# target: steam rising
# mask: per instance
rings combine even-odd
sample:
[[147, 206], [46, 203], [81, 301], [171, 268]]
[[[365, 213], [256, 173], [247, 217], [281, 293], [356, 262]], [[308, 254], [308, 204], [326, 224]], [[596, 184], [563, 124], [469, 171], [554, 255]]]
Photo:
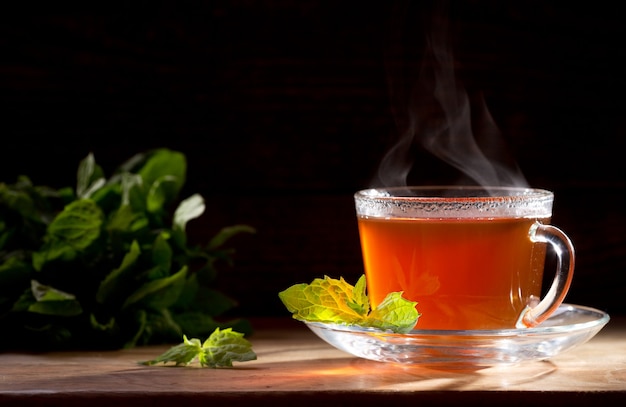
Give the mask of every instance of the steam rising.
[[[410, 52], [414, 49], [405, 50], [402, 45], [412, 39], [406, 37], [410, 33], [397, 17], [393, 22], [396, 36], [390, 39], [395, 53], [388, 66], [390, 70], [389, 82], [392, 109], [400, 135], [398, 140], [383, 158], [379, 167], [377, 183], [383, 186], [402, 186], [407, 184], [407, 178], [414, 164], [411, 155], [412, 148], [417, 145], [459, 170], [464, 176], [478, 185], [503, 186], [527, 186], [526, 181], [514, 162], [505, 154], [506, 147], [482, 97], [471, 99], [457, 79], [452, 49], [449, 38], [449, 22], [445, 2], [435, 2], [435, 7], [427, 17], [424, 46], [417, 64], [411, 64]], [[405, 7], [397, 10], [399, 16], [410, 19], [409, 1]], [[402, 64], [397, 64], [399, 52], [402, 57]], [[471, 183], [461, 179], [458, 183]]]

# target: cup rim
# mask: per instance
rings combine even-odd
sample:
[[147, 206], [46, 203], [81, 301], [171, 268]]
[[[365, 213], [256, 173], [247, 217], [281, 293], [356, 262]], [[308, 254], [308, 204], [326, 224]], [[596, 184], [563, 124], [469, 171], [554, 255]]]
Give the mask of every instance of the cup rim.
[[[377, 187], [362, 189], [358, 191], [353, 195], [358, 199], [370, 199], [386, 201], [424, 201], [428, 202], [445, 201], [457, 201], [461, 202], [466, 201], [511, 201], [546, 198], [553, 199], [553, 192], [545, 189], [528, 187], [502, 186], [426, 185], [408, 186]], [[477, 192], [483, 192], [481, 195]]]
[[523, 218], [550, 218], [552, 214], [552, 206], [555, 195], [549, 190], [524, 187], [503, 187], [467, 186], [445, 185], [443, 186], [407, 186], [372, 188], [358, 191], [354, 194], [357, 216], [371, 218], [438, 218], [442, 219]]

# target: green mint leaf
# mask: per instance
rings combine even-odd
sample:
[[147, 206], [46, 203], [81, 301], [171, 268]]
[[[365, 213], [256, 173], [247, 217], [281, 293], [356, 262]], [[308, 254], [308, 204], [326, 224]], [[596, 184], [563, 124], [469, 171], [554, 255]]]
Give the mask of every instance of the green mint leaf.
[[100, 188], [105, 185], [106, 182], [104, 178], [102, 169], [97, 165], [93, 154], [89, 153], [79, 164], [79, 167], [77, 173], [77, 178], [76, 195], [80, 198], [87, 198]]
[[55, 239], [49, 239], [39, 252], [34, 252], [32, 255], [32, 263], [35, 270], [41, 271], [45, 263], [55, 260], [62, 260], [68, 262], [70, 262], [76, 258], [76, 250], [65, 242]]
[[203, 197], [199, 194], [194, 194], [181, 202], [175, 210], [172, 223], [172, 234], [173, 242], [180, 247], [184, 247], [187, 245], [186, 226], [189, 221], [199, 217], [204, 213], [206, 206]]
[[8, 257], [0, 266], [0, 293], [9, 293], [16, 290], [28, 284], [29, 280], [29, 270], [30, 272], [29, 264], [17, 257]]
[[232, 328], [221, 329], [218, 327], [203, 343], [198, 339], [194, 338], [190, 339], [183, 335], [184, 342], [171, 348], [153, 360], [144, 361], [139, 363], [145, 365], [151, 365], [170, 362], [176, 365], [188, 365], [194, 361], [198, 361], [202, 367], [209, 367], [213, 368], [224, 367], [232, 367], [234, 362], [243, 362], [252, 360], [256, 360], [257, 356], [253, 350], [250, 342], [244, 338], [243, 334], [232, 330]]
[[154, 240], [152, 250], [151, 257], [153, 264], [159, 267], [166, 272], [169, 272], [172, 262], [173, 251], [171, 247], [168, 242], [169, 237], [169, 233], [163, 232], [163, 231], [158, 234]]
[[420, 315], [415, 307], [417, 303], [408, 300], [402, 297], [402, 293], [390, 293], [378, 307], [370, 310], [370, 303], [366, 293], [365, 276], [361, 276], [356, 285], [352, 286], [342, 278], [338, 280], [326, 276], [322, 279], [315, 279], [309, 284], [296, 284], [279, 293], [279, 297], [295, 319], [302, 321], [364, 326], [401, 333], [409, 332], [415, 325]]
[[46, 285], [42, 284], [35, 280], [31, 280], [31, 290], [34, 298], [38, 301], [49, 301], [62, 300], [75, 299], [74, 295], [70, 294]]
[[98, 318], [92, 313], [90, 316], [90, 325], [95, 331], [104, 332], [110, 331], [114, 330], [116, 325], [116, 321], [114, 317], [109, 317], [108, 320], [102, 321], [98, 320]]
[[393, 292], [388, 294], [385, 298], [368, 316], [365, 325], [384, 330], [390, 330], [399, 333], [408, 333], [414, 328], [420, 315], [416, 309], [416, 302], [408, 301], [402, 297], [402, 292]]
[[217, 367], [232, 367], [232, 361], [242, 362], [252, 360], [256, 360], [257, 356], [252, 349], [250, 342], [245, 339], [243, 334], [232, 330], [232, 328], [228, 328], [221, 330], [217, 328], [202, 345], [202, 352], [199, 356], [199, 360], [202, 366]]
[[128, 251], [124, 256], [121, 265], [117, 268], [110, 272], [100, 284], [96, 293], [96, 301], [102, 304], [106, 302], [109, 297], [111, 297], [118, 287], [121, 286], [130, 279], [130, 277], [126, 277], [132, 270], [133, 265], [137, 262], [141, 253], [141, 250], [137, 241], [133, 240]]
[[246, 225], [235, 225], [233, 226], [225, 227], [220, 230], [208, 243], [207, 248], [210, 250], [216, 249], [224, 245], [226, 241], [227, 241], [234, 236], [241, 233], [255, 233], [256, 231], [253, 227]]
[[177, 181], [176, 177], [167, 175], [156, 179], [151, 185], [146, 200], [146, 207], [149, 213], [157, 213], [162, 210], [163, 210], [168, 200], [168, 192], [166, 191], [173, 189], [170, 185], [175, 185]]
[[167, 363], [172, 362], [176, 365], [188, 365], [202, 353], [202, 348], [200, 340], [194, 338], [190, 340], [185, 336], [183, 336], [183, 343], [176, 345], [172, 347], [156, 358], [152, 360], [144, 361], [140, 362], [140, 364], [147, 365], [152, 365], [160, 363]]
[[172, 202], [177, 196], [184, 184], [186, 177], [187, 164], [184, 154], [167, 149], [157, 149], [149, 154], [146, 161], [141, 168], [138, 173], [141, 177], [147, 189], [146, 202], [147, 210], [152, 213], [157, 213], [163, 209], [165, 205]]
[[122, 234], [128, 234], [137, 232], [147, 228], [149, 225], [149, 220], [143, 213], [135, 212], [130, 205], [122, 205], [118, 210], [113, 211], [108, 220], [106, 226], [106, 231]]
[[23, 177], [17, 186], [11, 187], [3, 183], [0, 183], [0, 205], [18, 213], [22, 217], [29, 220], [41, 222], [41, 220], [37, 210], [36, 201], [37, 197], [31, 182], [28, 178]]
[[126, 308], [131, 305], [140, 301], [157, 308], [163, 307], [167, 307], [175, 303], [184, 287], [185, 281], [187, 274], [187, 266], [183, 266], [183, 268], [177, 273], [167, 277], [150, 281], [139, 288], [127, 298], [122, 308]]
[[121, 207], [130, 206], [134, 209], [144, 208], [145, 204], [142, 197], [140, 190], [143, 181], [140, 175], [127, 172], [122, 172], [122, 173], [114, 175], [109, 181], [110, 186], [119, 185], [121, 196]]
[[92, 176], [94, 172], [95, 166], [95, 159], [93, 154], [89, 153], [84, 159], [80, 161], [77, 173], [76, 193], [78, 197], [84, 197], [87, 190], [91, 181]]
[[173, 219], [173, 227], [185, 231], [186, 225], [188, 221], [197, 218], [203, 214], [205, 210], [205, 205], [204, 200], [200, 194], [194, 194], [180, 203], [175, 211]]
[[31, 289], [35, 302], [28, 306], [28, 311], [41, 314], [63, 316], [74, 316], [82, 313], [82, 308], [73, 295], [54, 288], [50, 286], [44, 285], [32, 279], [31, 284]]
[[39, 314], [68, 317], [80, 315], [83, 311], [83, 310], [80, 304], [77, 300], [56, 300], [52, 301], [40, 301], [32, 304], [28, 307], [28, 311]]
[[370, 311], [370, 306], [369, 299], [366, 292], [366, 279], [363, 274], [359, 279], [354, 287], [353, 291], [352, 300], [348, 300], [348, 305], [353, 309], [360, 315], [367, 315]]
[[41, 270], [45, 263], [53, 260], [60, 259], [66, 261], [70, 261], [74, 259], [77, 253], [86, 249], [100, 236], [103, 214], [101, 210], [95, 202], [89, 199], [82, 199], [70, 202], [54, 219], [48, 226], [44, 244], [41, 250], [33, 254], [33, 265], [36, 270]]
[[326, 276], [322, 279], [314, 279], [311, 284], [297, 284], [279, 293], [279, 297], [288, 310], [293, 313], [293, 317], [298, 320], [331, 323], [343, 322], [349, 324], [357, 324], [365, 317], [356, 310], [354, 304], [358, 304], [354, 298], [354, 287], [341, 278], [337, 280]]
[[103, 214], [101, 210], [94, 201], [87, 199], [81, 199], [68, 204], [63, 210], [53, 221], [48, 228], [48, 235], [67, 243], [77, 249], [83, 249], [89, 246], [95, 240], [100, 236], [100, 227], [103, 221]]

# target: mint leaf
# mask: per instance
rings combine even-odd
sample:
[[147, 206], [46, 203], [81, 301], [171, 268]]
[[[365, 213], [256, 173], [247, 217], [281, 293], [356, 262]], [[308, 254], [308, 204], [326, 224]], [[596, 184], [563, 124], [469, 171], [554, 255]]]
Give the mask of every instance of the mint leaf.
[[79, 315], [82, 311], [82, 307], [73, 294], [70, 294], [46, 285], [41, 284], [35, 280], [31, 280], [31, 288], [32, 294], [36, 302], [32, 303], [27, 309], [31, 312], [48, 315], [67, 316]]
[[189, 339], [183, 334], [183, 343], [172, 347], [168, 350], [153, 360], [143, 361], [138, 363], [145, 365], [152, 365], [160, 363], [173, 363], [177, 366], [182, 365], [186, 366], [195, 361], [199, 362], [202, 367], [209, 367], [213, 368], [224, 367], [232, 367], [234, 361], [242, 362], [252, 360], [256, 360], [257, 357], [249, 341], [244, 338], [244, 334], [234, 331], [230, 328], [223, 329], [217, 328], [203, 343], [198, 339], [195, 338]]
[[157, 213], [163, 210], [166, 205], [174, 200], [182, 188], [186, 177], [187, 164], [185, 156], [180, 152], [174, 151], [167, 149], [157, 149], [150, 154], [138, 173], [140, 175], [147, 190], [146, 201], [146, 207], [149, 213]]
[[183, 336], [184, 342], [172, 347], [156, 358], [152, 360], [140, 362], [141, 364], [148, 365], [152, 365], [160, 363], [164, 363], [172, 362], [176, 365], [188, 365], [202, 352], [202, 348], [200, 340], [195, 338], [190, 340], [185, 336]]
[[53, 221], [48, 227], [48, 237], [58, 239], [78, 249], [84, 249], [100, 236], [100, 227], [103, 221], [103, 215], [101, 210], [94, 201], [87, 199], [81, 199], [68, 204], [63, 210]]
[[350, 306], [349, 303], [354, 303], [353, 287], [342, 278], [339, 281], [325, 276], [324, 279], [314, 279], [311, 284], [297, 284], [279, 293], [279, 297], [289, 311], [293, 313], [293, 317], [299, 320], [308, 321], [314, 321], [330, 323], [337, 322], [343, 322], [349, 324], [356, 324], [364, 318], [364, 315], [359, 313], [355, 308]]
[[[136, 240], [133, 240], [128, 251], [124, 256], [121, 265], [117, 268], [110, 272], [100, 284], [95, 296], [96, 301], [102, 304], [105, 303], [118, 286], [121, 286], [124, 282], [124, 277], [132, 272], [132, 267], [137, 261], [141, 253], [140, 247]], [[130, 281], [130, 276], [125, 279]]]
[[403, 298], [401, 292], [389, 293], [379, 306], [370, 310], [370, 303], [366, 293], [365, 275], [362, 275], [354, 287], [341, 278], [337, 280], [326, 276], [322, 279], [314, 279], [311, 284], [296, 284], [279, 293], [279, 297], [295, 319], [308, 322], [316, 322], [355, 325], [393, 331], [399, 333], [408, 333], [415, 325], [420, 315], [415, 307], [417, 303]]
[[353, 300], [349, 301], [348, 305], [353, 309], [360, 315], [365, 315], [369, 313], [370, 309], [370, 304], [369, 299], [366, 292], [366, 281], [365, 276], [361, 276], [354, 287], [353, 292]]
[[181, 292], [184, 287], [185, 279], [187, 275], [187, 266], [183, 266], [177, 273], [167, 277], [151, 281], [143, 285], [130, 295], [122, 306], [123, 309], [137, 302], [141, 301], [157, 308], [163, 307], [167, 307], [175, 302], [178, 298]]
[[129, 233], [136, 233], [148, 227], [149, 225], [149, 219], [142, 213], [134, 212], [130, 205], [122, 205], [120, 208], [112, 212], [106, 226], [107, 231], [109, 232], [121, 234]]
[[252, 351], [251, 344], [245, 339], [243, 334], [232, 330], [232, 328], [228, 328], [221, 330], [217, 328], [202, 345], [202, 353], [198, 356], [202, 366], [217, 367], [231, 367], [233, 361], [237, 361], [242, 362], [256, 359], [256, 354]]
[[254, 233], [257, 231], [255, 229], [247, 225], [233, 225], [235, 226], [224, 227], [211, 239], [207, 245], [207, 249], [214, 250], [224, 245], [227, 240], [240, 233], [246, 232], [247, 233]]
[[186, 226], [189, 221], [199, 217], [204, 213], [206, 206], [203, 197], [199, 194], [194, 194], [181, 202], [175, 210], [172, 223], [172, 235], [173, 241], [181, 247], [185, 247], [187, 243], [186, 231]]
[[49, 286], [44, 285], [35, 280], [31, 280], [31, 290], [34, 298], [38, 301], [55, 301], [62, 300], [75, 299], [74, 295], [62, 291]]
[[368, 326], [375, 327], [384, 330], [391, 330], [400, 333], [408, 333], [415, 325], [420, 315], [417, 311], [415, 307], [417, 303], [406, 300], [402, 296], [402, 292], [393, 292], [388, 294], [385, 298], [368, 316]]
[[181, 231], [185, 231], [186, 225], [188, 221], [197, 218], [203, 214], [205, 210], [205, 205], [203, 197], [198, 194], [194, 194], [180, 203], [175, 211], [173, 221], [173, 229], [179, 228]]
[[77, 178], [76, 195], [80, 198], [88, 198], [96, 191], [103, 186], [106, 182], [104, 178], [102, 169], [97, 165], [93, 154], [89, 152], [88, 156], [81, 161], [77, 173]]
[[103, 219], [103, 213], [96, 203], [89, 199], [82, 199], [70, 202], [54, 219], [48, 226], [44, 244], [41, 250], [33, 254], [33, 265], [36, 270], [41, 270], [45, 263], [58, 259], [69, 261], [73, 260], [79, 252], [83, 251], [99, 238]]

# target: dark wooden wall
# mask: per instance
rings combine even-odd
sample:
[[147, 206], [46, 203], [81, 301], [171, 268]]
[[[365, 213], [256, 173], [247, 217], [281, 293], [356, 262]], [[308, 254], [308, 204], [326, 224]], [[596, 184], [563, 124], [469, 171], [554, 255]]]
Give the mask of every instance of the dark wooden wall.
[[[237, 237], [235, 267], [222, 273], [220, 287], [241, 302], [237, 312], [249, 316], [287, 315], [276, 293], [292, 284], [327, 275], [356, 281], [362, 270], [352, 199], [353, 191], [368, 186], [387, 148], [398, 134], [391, 112], [386, 64], [393, 36], [403, 23], [419, 45], [430, 13], [417, 1], [404, 13], [396, 13], [397, 1], [192, 1], [130, 2], [125, 5], [83, 3], [77, 6], [57, 3], [0, 15], [0, 181], [13, 182], [17, 174], [28, 174], [37, 185], [72, 186], [78, 161], [91, 151], [106, 171], [140, 150], [165, 146], [187, 154], [189, 170], [186, 193], [200, 192], [207, 200], [209, 212], [190, 226], [195, 239], [208, 239], [219, 227], [242, 222], [257, 227], [257, 235]], [[554, 222], [568, 232], [578, 249], [577, 272], [567, 301], [597, 307], [612, 313], [626, 313], [626, 236], [624, 150], [626, 130], [623, 14], [605, 4], [576, 5], [550, 1], [452, 1], [450, 13], [457, 70], [471, 94], [482, 93], [503, 138], [530, 185], [556, 191]], [[414, 180], [418, 183], [449, 182], [455, 175], [446, 165], [419, 149], [415, 149]]]

